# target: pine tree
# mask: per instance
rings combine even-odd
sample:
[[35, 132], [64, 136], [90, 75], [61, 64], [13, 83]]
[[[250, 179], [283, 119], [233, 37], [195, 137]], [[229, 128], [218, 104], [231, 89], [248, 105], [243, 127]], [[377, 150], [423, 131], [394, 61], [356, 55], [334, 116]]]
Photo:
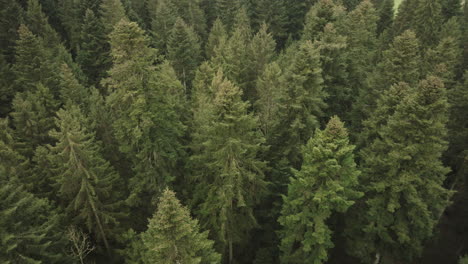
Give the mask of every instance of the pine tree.
[[18, 37], [18, 31], [19, 27], [22, 22], [23, 11], [21, 7], [17, 1], [3, 0], [0, 3], [0, 47], [2, 47], [1, 55], [5, 57], [6, 61], [11, 62], [13, 61], [15, 42]]
[[54, 126], [53, 118], [56, 110], [58, 109], [58, 104], [48, 88], [39, 83], [35, 92], [17, 93], [13, 101], [13, 110], [10, 114], [13, 119], [13, 123], [20, 142], [24, 143], [24, 147], [20, 151], [23, 155], [29, 158], [33, 156], [35, 148], [41, 145], [49, 144], [53, 142], [48, 133]]
[[222, 22], [226, 27], [228, 32], [230, 32], [234, 31], [234, 28], [236, 15], [241, 8], [241, 1], [239, 0], [214, 0], [215, 10], [218, 18], [222, 20]]
[[61, 68], [60, 77], [60, 98], [63, 103], [68, 103], [70, 102], [77, 105], [82, 107], [82, 108], [86, 109], [87, 104], [90, 91], [87, 88], [80, 84], [67, 64], [63, 64]]
[[415, 19], [415, 11], [417, 7], [419, 0], [405, 0], [403, 1], [402, 1], [398, 8], [393, 26], [393, 36], [398, 36], [402, 34], [404, 32], [410, 29], [414, 30], [413, 29], [414, 25], [416, 24]]
[[219, 18], [214, 21], [214, 22], [207, 40], [205, 50], [206, 58], [211, 59], [214, 55], [215, 51], [219, 46], [222, 43], [226, 42], [228, 36], [225, 28], [221, 20]]
[[152, 38], [155, 46], [162, 54], [166, 54], [167, 43], [172, 29], [175, 23], [178, 16], [174, 7], [171, 0], [162, 0], [157, 2], [156, 10], [153, 16], [153, 20], [151, 26]]
[[76, 60], [81, 66], [84, 74], [88, 77], [88, 84], [91, 85], [98, 86], [101, 79], [106, 76], [106, 71], [110, 68], [109, 46], [107, 37], [101, 20], [96, 16], [92, 10], [88, 9], [85, 14], [85, 15], [81, 31], [79, 48]]
[[248, 48], [248, 57], [251, 62], [249, 66], [250, 66], [249, 75], [250, 80], [246, 89], [249, 93], [246, 97], [253, 103], [257, 98], [255, 84], [258, 78], [262, 75], [264, 71], [266, 66], [271, 62], [275, 54], [276, 43], [274, 40], [272, 35], [268, 31], [267, 25], [263, 24], [260, 29], [255, 35], [252, 39], [250, 44]]
[[102, 0], [100, 7], [101, 12], [100, 15], [103, 27], [104, 26], [105, 33], [107, 34], [111, 33], [114, 29], [114, 27], [117, 23], [123, 19], [127, 19], [125, 12], [125, 10], [122, 4], [121, 0]]
[[462, 1], [458, 0], [448, 0], [444, 1], [441, 1], [442, 9], [442, 14], [444, 18], [444, 21], [447, 21], [456, 16], [458, 16], [462, 15]]
[[348, 74], [346, 85], [349, 90], [348, 110], [342, 113], [342, 118], [346, 120], [350, 119], [354, 121], [352, 114], [352, 106], [349, 105], [350, 102], [354, 104], [356, 103], [360, 89], [366, 85], [366, 81], [374, 69], [375, 60], [377, 48], [377, 25], [378, 19], [377, 12], [370, 1], [364, 0], [352, 11], [345, 17], [342, 27], [336, 29], [346, 37], [346, 41], [347, 47], [345, 53], [347, 67], [346, 71]]
[[133, 206], [144, 202], [147, 206], [140, 206], [143, 215], [135, 220], [144, 221], [152, 209], [149, 203], [179, 174], [184, 153], [181, 140], [185, 133], [185, 127], [182, 121], [184, 113], [181, 109], [181, 101], [177, 101], [176, 98], [183, 99], [183, 86], [177, 79], [173, 69], [168, 70], [166, 63], [155, 68], [156, 51], [148, 46], [149, 42], [144, 33], [134, 22], [120, 21], [111, 35], [111, 53], [113, 57], [113, 66], [109, 72], [109, 77], [102, 82], [109, 89], [110, 93], [106, 100], [107, 108], [111, 113], [113, 131], [120, 150], [132, 164], [134, 176], [130, 185], [131, 191], [129, 201]]
[[15, 75], [14, 87], [16, 92], [20, 92], [29, 91], [33, 92], [37, 84], [41, 82], [46, 85], [55, 81], [50, 66], [51, 63], [43, 45], [42, 40], [36, 36], [25, 26], [21, 25], [18, 31], [19, 33], [19, 37], [16, 48], [15, 64], [13, 66], [12, 70]]
[[438, 43], [438, 34], [444, 21], [442, 16], [442, 12], [441, 1], [437, 0], [418, 0], [418, 4], [414, 12], [415, 17], [415, 21], [414, 29], [417, 36], [423, 45], [424, 48], [433, 46]]
[[253, 8], [253, 15], [251, 16], [252, 24], [254, 29], [261, 29], [262, 25], [264, 24], [268, 25], [269, 30], [278, 44], [279, 47], [283, 47], [288, 37], [287, 26], [288, 23], [286, 11], [286, 2], [282, 0], [259, 0], [257, 1], [252, 1]]
[[381, 257], [389, 257], [398, 260], [408, 261], [416, 256], [420, 255], [425, 241], [432, 236], [433, 230], [449, 202], [450, 192], [444, 188], [443, 184], [445, 177], [449, 170], [442, 164], [441, 157], [447, 146], [445, 139], [447, 132], [446, 126], [448, 119], [448, 108], [446, 91], [441, 80], [431, 76], [420, 82], [417, 88], [411, 88], [395, 108], [394, 112], [380, 128], [375, 139], [369, 139], [372, 143], [361, 151], [363, 162], [363, 181], [366, 191], [365, 206], [358, 212], [365, 223], [357, 228], [365, 233], [354, 233], [354, 237], [360, 236], [359, 241], [353, 239], [354, 253], [362, 258], [367, 259], [375, 254], [377, 259]]
[[198, 205], [197, 214], [201, 220], [204, 227], [209, 227], [218, 246], [225, 254], [228, 263], [233, 263], [234, 257], [234, 246], [239, 247], [246, 246], [250, 232], [257, 224], [253, 214], [254, 207], [261, 197], [265, 187], [264, 176], [265, 163], [260, 160], [258, 156], [263, 147], [264, 139], [258, 131], [256, 118], [247, 112], [249, 104], [241, 99], [242, 91], [223, 77], [220, 71], [213, 81], [211, 89], [214, 93], [213, 103], [199, 106], [208, 109], [206, 115], [198, 116], [199, 120], [195, 120], [196, 128], [193, 134], [192, 157], [193, 178], [196, 190], [193, 198]]
[[394, 0], [384, 0], [378, 12], [379, 14], [379, 19], [377, 25], [377, 34], [379, 35], [383, 33], [385, 29], [390, 29], [393, 23], [394, 19], [394, 13], [395, 15], [394, 8]]
[[60, 224], [60, 215], [53, 208], [46, 199], [39, 199], [27, 192], [13, 175], [7, 175], [0, 164], [0, 234], [1, 238], [0, 247], [0, 263], [72, 263], [64, 250], [67, 246]]
[[172, 30], [167, 43], [167, 49], [168, 53], [167, 56], [175, 70], [179, 79], [186, 88], [191, 86], [192, 81], [194, 77], [195, 71], [199, 64], [201, 59], [201, 49], [199, 39], [195, 32], [180, 18], [178, 18]]
[[346, 13], [344, 7], [335, 3], [333, 0], [318, 0], [311, 8], [307, 14], [305, 20], [304, 31], [301, 39], [314, 41], [313, 40], [317, 39], [321, 35], [320, 33], [324, 31], [324, 27], [329, 23], [339, 23]]
[[162, 195], [159, 202], [157, 211], [149, 221], [148, 230], [141, 236], [147, 249], [145, 253], [144, 263], [159, 263], [163, 264], [180, 263], [207, 263], [220, 263], [221, 258], [220, 254], [216, 253], [213, 248], [214, 242], [208, 239], [208, 231], [200, 232], [200, 228], [197, 220], [191, 218], [189, 210], [181, 205], [174, 192], [166, 189]]
[[56, 31], [52, 28], [48, 21], [48, 18], [43, 11], [40, 2], [37, 0], [28, 0], [27, 5], [27, 9], [24, 18], [25, 24], [33, 34], [44, 39], [44, 42], [54, 48], [60, 46], [60, 38]]
[[320, 38], [314, 43], [320, 52], [321, 58], [321, 63], [324, 90], [327, 95], [325, 102], [327, 106], [325, 117], [336, 115], [345, 116], [350, 110], [352, 103], [352, 90], [349, 84], [349, 75], [347, 69], [348, 67], [346, 57], [347, 40], [346, 37], [339, 34], [332, 23], [328, 23], [324, 28]]
[[0, 54], [0, 117], [5, 117], [11, 110], [11, 103], [14, 96], [15, 91], [13, 85], [14, 78], [12, 76], [12, 70], [10, 65], [6, 61], [4, 56]]
[[285, 160], [296, 168], [300, 163], [300, 146], [306, 143], [311, 136], [313, 132], [319, 125], [319, 119], [323, 114], [323, 110], [325, 106], [324, 100], [325, 96], [322, 86], [323, 82], [319, 50], [315, 48], [310, 41], [306, 41], [299, 46], [297, 51], [292, 58], [292, 64], [285, 70], [284, 77], [286, 95], [281, 99], [279, 115], [280, 120], [280, 126], [275, 129], [276, 138], [270, 151], [276, 158], [279, 165], [279, 160]]
[[361, 122], [369, 117], [371, 113], [375, 110], [376, 104], [376, 100], [382, 92], [388, 89], [393, 85], [399, 82], [404, 82], [414, 87], [419, 80], [421, 75], [421, 70], [422, 60], [420, 56], [420, 45], [413, 31], [405, 31], [402, 35], [395, 38], [389, 49], [383, 52], [382, 59], [367, 80], [368, 84], [362, 87], [359, 92], [359, 96], [353, 110], [353, 126], [357, 132], [361, 129]]
[[283, 72], [276, 62], [273, 62], [267, 65], [262, 75], [257, 79], [256, 92], [258, 96], [258, 100], [255, 102], [254, 107], [256, 113], [259, 119], [260, 127], [268, 143], [271, 138], [275, 128], [279, 126], [280, 121], [278, 117], [279, 113], [281, 99], [285, 97], [285, 91], [283, 90], [285, 86], [282, 82], [282, 78]]
[[328, 222], [334, 212], [345, 213], [350, 206], [354, 204], [354, 200], [362, 196], [356, 189], [360, 172], [356, 167], [353, 154], [354, 146], [350, 145], [347, 132], [339, 118], [332, 117], [324, 130], [316, 130], [314, 137], [310, 139], [302, 150], [303, 162], [300, 171], [294, 171], [294, 177], [291, 177], [288, 187], [288, 195], [283, 197], [284, 202], [279, 221], [282, 227], [280, 234], [281, 238], [281, 244], [280, 248], [282, 252], [281, 263], [312, 263], [317, 264], [325, 262], [328, 258], [327, 250], [334, 246], [332, 239], [333, 231]]
[[117, 202], [119, 198], [119, 176], [109, 164], [101, 157], [99, 144], [95, 140], [94, 135], [84, 127], [85, 118], [77, 106], [68, 105], [66, 109], [62, 109], [57, 112], [56, 125], [57, 129], [49, 133], [57, 142], [51, 149], [51, 153], [58, 190], [59, 204], [64, 208], [68, 218], [74, 224], [85, 227], [91, 233], [104, 243], [105, 249], [110, 250], [109, 239], [113, 236], [112, 231], [118, 223], [118, 219], [122, 213]]

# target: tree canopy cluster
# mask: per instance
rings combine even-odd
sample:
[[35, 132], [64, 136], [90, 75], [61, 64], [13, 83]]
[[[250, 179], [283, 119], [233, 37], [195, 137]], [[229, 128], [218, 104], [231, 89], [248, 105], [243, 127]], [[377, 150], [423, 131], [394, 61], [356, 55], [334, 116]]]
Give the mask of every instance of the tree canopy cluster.
[[397, 9], [393, 0], [0, 0], [0, 262], [14, 264], [120, 263], [139, 264], [288, 264], [357, 263], [380, 264], [415, 263], [468, 263], [468, 197], [468, 1], [459, 0], [403, 0]]

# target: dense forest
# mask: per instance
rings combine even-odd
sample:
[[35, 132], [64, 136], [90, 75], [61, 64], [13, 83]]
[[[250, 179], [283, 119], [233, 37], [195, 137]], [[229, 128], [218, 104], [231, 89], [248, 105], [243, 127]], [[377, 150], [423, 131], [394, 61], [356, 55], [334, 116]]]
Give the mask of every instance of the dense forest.
[[0, 0], [0, 263], [13, 264], [123, 263], [134, 264], [323, 264], [417, 264], [468, 264], [468, 241], [468, 4], [463, 0], [29, 0]]

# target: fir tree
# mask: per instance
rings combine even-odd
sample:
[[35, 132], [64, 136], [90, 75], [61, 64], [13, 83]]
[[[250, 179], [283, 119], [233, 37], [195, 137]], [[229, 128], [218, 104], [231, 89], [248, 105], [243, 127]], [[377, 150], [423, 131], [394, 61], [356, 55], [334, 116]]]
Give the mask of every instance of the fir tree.
[[64, 250], [67, 246], [63, 232], [60, 226], [60, 216], [52, 207], [46, 199], [39, 199], [25, 190], [14, 176], [6, 174], [0, 165], [0, 229], [1, 242], [0, 243], [0, 262], [6, 263], [72, 263]]
[[378, 12], [379, 14], [379, 19], [377, 25], [377, 34], [379, 35], [383, 33], [385, 29], [390, 29], [393, 23], [394, 19], [394, 0], [384, 0]]
[[195, 120], [196, 128], [193, 135], [194, 141], [192, 148], [194, 154], [191, 158], [194, 174], [193, 179], [196, 184], [195, 202], [199, 204], [197, 212], [204, 226], [210, 229], [219, 249], [226, 253], [226, 259], [229, 263], [233, 263], [234, 257], [234, 246], [246, 246], [250, 232], [257, 224], [253, 214], [254, 207], [261, 197], [265, 186], [264, 175], [265, 164], [258, 156], [263, 147], [264, 139], [258, 131], [256, 118], [247, 112], [249, 104], [241, 99], [242, 93], [240, 89], [224, 78], [220, 71], [213, 81], [211, 89], [214, 93], [213, 103], [200, 106], [208, 109], [206, 115], [199, 116], [200, 120]]
[[201, 49], [198, 37], [191, 27], [187, 26], [181, 18], [178, 18], [172, 30], [167, 43], [167, 48], [168, 52], [167, 57], [171, 62], [176, 72], [184, 87], [191, 87], [191, 83], [194, 77], [195, 71], [201, 59]]
[[402, 1], [398, 8], [394, 22], [393, 27], [393, 36], [398, 36], [402, 34], [404, 32], [408, 30], [413, 28], [416, 22], [415, 21], [415, 11], [417, 7], [418, 3], [419, 0], [405, 0], [403, 1]]
[[89, 89], [80, 84], [67, 64], [63, 64], [61, 68], [60, 77], [60, 98], [63, 103], [68, 103], [70, 102], [79, 106], [85, 109], [87, 105], [88, 101], [89, 93]]
[[18, 31], [20, 24], [22, 21], [23, 10], [17, 1], [3, 0], [0, 3], [0, 45], [2, 49], [1, 55], [5, 57], [6, 61], [11, 62], [13, 61], [15, 42], [18, 37]]
[[200, 228], [197, 220], [191, 218], [189, 210], [181, 205], [174, 192], [166, 189], [162, 195], [159, 202], [157, 211], [149, 221], [148, 229], [142, 236], [146, 249], [144, 263], [159, 263], [163, 264], [180, 263], [198, 263], [203, 264], [220, 263], [221, 258], [220, 254], [216, 253], [213, 248], [214, 242], [208, 239], [208, 231], [200, 232]]
[[98, 86], [100, 81], [105, 75], [110, 65], [109, 50], [110, 49], [102, 21], [96, 16], [92, 10], [88, 9], [85, 14], [85, 15], [81, 31], [79, 48], [76, 60], [81, 66], [84, 74], [87, 76], [89, 85]]
[[125, 12], [125, 10], [122, 4], [121, 0], [102, 0], [102, 2], [100, 6], [101, 13], [100, 14], [101, 20], [105, 30], [106, 34], [107, 34], [111, 33], [114, 29], [114, 27], [117, 23], [123, 19], [127, 19]]
[[358, 183], [358, 177], [360, 173], [355, 164], [353, 152], [354, 146], [349, 144], [348, 135], [343, 123], [337, 117], [333, 117], [328, 123], [324, 131], [317, 130], [314, 137], [310, 139], [302, 151], [303, 161], [300, 171], [294, 171], [294, 176], [288, 186], [288, 194], [283, 198], [284, 202], [279, 222], [282, 226], [281, 235], [281, 244], [280, 248], [282, 252], [281, 263], [312, 263], [317, 264], [325, 262], [328, 258], [327, 250], [334, 246], [332, 239], [333, 230], [328, 224], [329, 218], [336, 212], [343, 213], [363, 194], [355, 190]]
[[5, 117], [11, 110], [11, 102], [14, 96], [15, 91], [13, 85], [14, 80], [11, 67], [6, 61], [3, 55], [0, 55], [0, 117]]
[[205, 50], [206, 57], [209, 59], [214, 56], [215, 51], [219, 46], [222, 43], [226, 42], [228, 36], [225, 28], [221, 20], [219, 18], [214, 21], [214, 22], [207, 40]]
[[[388, 257], [407, 261], [420, 254], [425, 241], [432, 236], [433, 230], [449, 202], [450, 192], [443, 187], [445, 176], [449, 170], [441, 163], [441, 157], [447, 146], [445, 139], [447, 132], [446, 126], [448, 119], [448, 108], [446, 91], [440, 79], [431, 76], [420, 82], [417, 88], [411, 88], [395, 108], [394, 112], [380, 128], [377, 136], [368, 147], [364, 148], [361, 153], [363, 161], [363, 181], [366, 191], [365, 206], [360, 209], [365, 210], [365, 224], [356, 227], [364, 232], [363, 238], [353, 242], [354, 254], [358, 255], [364, 260], [376, 253], [376, 258], [383, 257]], [[358, 237], [363, 235], [355, 233]]]
[[414, 12], [415, 17], [415, 21], [414, 29], [417, 36], [423, 45], [423, 47], [430, 47], [435, 45], [438, 41], [438, 34], [443, 23], [442, 11], [441, 2], [438, 0], [418, 0], [418, 4]]
[[56, 125], [58, 130], [51, 130], [50, 135], [58, 142], [51, 149], [51, 156], [54, 166], [55, 177], [58, 189], [59, 204], [64, 208], [68, 218], [75, 224], [84, 227], [104, 243], [105, 249], [110, 250], [109, 239], [113, 236], [112, 231], [117, 224], [121, 213], [116, 213], [119, 208], [117, 202], [119, 194], [119, 176], [108, 163], [101, 157], [99, 144], [95, 140], [94, 135], [85, 128], [85, 118], [77, 106], [68, 105], [66, 110], [62, 109], [57, 112]]
[[153, 20], [151, 26], [151, 31], [153, 39], [155, 46], [162, 54], [166, 54], [167, 50], [166, 50], [169, 37], [172, 29], [175, 23], [178, 16], [174, 7], [171, 0], [163, 0], [157, 2], [156, 10], [153, 16]]
[[340, 19], [342, 19], [346, 12], [343, 6], [337, 4], [332, 0], [320, 0], [312, 6], [310, 10], [307, 14], [305, 20], [304, 31], [301, 39], [314, 41], [313, 40], [319, 38], [321, 32], [323, 32], [325, 26], [329, 23], [339, 23]]

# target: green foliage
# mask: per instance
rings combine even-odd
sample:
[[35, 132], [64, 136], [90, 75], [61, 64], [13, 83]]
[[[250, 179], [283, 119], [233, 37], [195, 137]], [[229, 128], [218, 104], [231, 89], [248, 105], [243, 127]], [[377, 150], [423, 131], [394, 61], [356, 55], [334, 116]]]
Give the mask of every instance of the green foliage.
[[144, 232], [141, 236], [146, 248], [144, 255], [144, 263], [151, 263], [172, 264], [170, 263], [211, 264], [220, 263], [221, 255], [215, 252], [213, 248], [214, 242], [208, 239], [208, 231], [200, 232], [200, 228], [197, 220], [191, 218], [189, 210], [181, 205], [174, 192], [166, 189], [162, 195], [159, 202], [157, 211], [149, 221], [148, 230]]
[[18, 31], [19, 27], [22, 22], [23, 11], [21, 7], [17, 1], [6, 0], [2, 0], [0, 3], [0, 47], [2, 47], [1, 55], [4, 56], [7, 61], [11, 62], [13, 58], [14, 52], [15, 41], [18, 37]]
[[444, 21], [442, 15], [442, 8], [440, 0], [418, 0], [418, 4], [414, 12], [415, 20], [414, 29], [419, 39], [423, 45], [423, 47], [430, 47], [435, 45], [438, 41], [438, 34]]
[[249, 233], [257, 224], [253, 214], [253, 208], [259, 202], [265, 187], [264, 177], [265, 163], [259, 159], [259, 155], [263, 148], [264, 139], [258, 130], [256, 117], [246, 111], [250, 104], [241, 100], [242, 91], [224, 77], [219, 71], [212, 83], [210, 90], [214, 93], [210, 96], [205, 94], [206, 104], [199, 105], [204, 114], [195, 116], [192, 150], [194, 154], [191, 158], [193, 171], [193, 179], [195, 186], [194, 202], [198, 204], [197, 214], [200, 218], [204, 226], [210, 229], [219, 249], [226, 253], [226, 258], [231, 264], [234, 257], [233, 248], [234, 244], [243, 245], [248, 241]]
[[85, 14], [80, 36], [80, 43], [76, 61], [81, 65], [83, 72], [88, 78], [88, 84], [91, 85], [97, 86], [102, 78], [106, 76], [106, 72], [110, 66], [109, 49], [110, 49], [104, 27], [101, 20], [96, 16], [92, 10], [88, 9]]
[[46, 199], [39, 199], [25, 190], [14, 176], [6, 174], [0, 167], [0, 231], [0, 261], [7, 264], [22, 263], [28, 264], [47, 263], [71, 263], [64, 251], [68, 244], [64, 240], [64, 234], [60, 227], [60, 216], [52, 207]]
[[201, 58], [201, 49], [198, 37], [191, 27], [190, 27], [180, 18], [178, 18], [172, 30], [167, 43], [167, 49], [168, 53], [167, 56], [175, 70], [179, 79], [185, 87], [190, 87], [195, 74], [195, 70], [200, 62]]
[[215, 20], [210, 32], [208, 39], [206, 43], [205, 52], [206, 57], [209, 59], [214, 56], [215, 51], [222, 43], [224, 44], [227, 40], [227, 33], [225, 28], [221, 20], [219, 18]]
[[377, 25], [377, 32], [379, 35], [383, 33], [385, 29], [390, 29], [393, 23], [394, 19], [394, 13], [395, 15], [394, 8], [394, 0], [384, 0], [378, 12], [379, 14], [379, 19]]
[[278, 220], [282, 227], [281, 234], [281, 244], [280, 248], [282, 252], [281, 263], [324, 263], [328, 258], [327, 250], [333, 247], [332, 236], [333, 230], [328, 224], [329, 218], [336, 212], [344, 213], [353, 204], [355, 199], [361, 197], [362, 193], [355, 190], [358, 183], [358, 177], [360, 173], [355, 164], [353, 152], [354, 146], [349, 144], [348, 135], [343, 123], [336, 117], [332, 117], [324, 131], [316, 130], [314, 137], [310, 139], [302, 151], [303, 161], [300, 171], [294, 171], [294, 176], [290, 179], [287, 196], [283, 197], [284, 202], [280, 217]]
[[[351, 246], [351, 252], [370, 263], [369, 257], [377, 253], [383, 256], [407, 261], [421, 254], [424, 242], [431, 237], [435, 226], [449, 202], [450, 192], [444, 188], [443, 184], [445, 177], [449, 170], [442, 164], [441, 157], [447, 146], [445, 139], [447, 134], [448, 108], [446, 91], [441, 80], [434, 77], [430, 77], [420, 82], [417, 88], [407, 88], [402, 97], [394, 106], [394, 112], [380, 125], [375, 138], [369, 138], [370, 145], [362, 150], [363, 181], [366, 192], [365, 204], [356, 214], [364, 213], [364, 224], [351, 224], [358, 230], [362, 230], [364, 234], [354, 232]], [[380, 102], [378, 109], [384, 110], [387, 104], [384, 100]], [[364, 239], [355, 239], [363, 235]], [[382, 114], [376, 111], [375, 115]]]
[[109, 238], [113, 236], [112, 232], [114, 227], [118, 224], [117, 220], [123, 209], [118, 207], [119, 191], [119, 176], [109, 164], [101, 156], [99, 143], [95, 141], [94, 135], [88, 131], [84, 125], [86, 120], [78, 107], [73, 105], [68, 105], [66, 110], [62, 109], [57, 112], [56, 124], [57, 128], [49, 133], [57, 142], [51, 149], [50, 153], [54, 166], [53, 170], [58, 189], [59, 204], [64, 208], [68, 219], [77, 225], [82, 226], [104, 243], [105, 247], [109, 249]]
[[106, 34], [108, 34], [112, 32], [113, 31], [116, 24], [123, 19], [127, 19], [125, 12], [125, 10], [122, 4], [121, 0], [102, 0], [100, 7], [101, 12], [100, 15], [103, 27], [104, 27]]
[[312, 6], [306, 16], [305, 21], [304, 31], [302, 37], [305, 40], [313, 40], [318, 39], [321, 34], [320, 33], [324, 31], [325, 26], [329, 23], [339, 23], [340, 21], [346, 13], [344, 7], [336, 3], [332, 0], [319, 0], [316, 4]]

